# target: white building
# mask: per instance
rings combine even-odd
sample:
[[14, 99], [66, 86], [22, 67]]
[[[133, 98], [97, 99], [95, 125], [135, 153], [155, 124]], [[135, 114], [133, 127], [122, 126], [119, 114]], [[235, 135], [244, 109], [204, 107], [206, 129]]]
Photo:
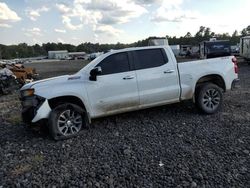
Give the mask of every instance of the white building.
[[48, 51], [48, 59], [64, 59], [68, 58], [69, 54], [68, 56], [68, 51], [66, 50], [62, 50], [60, 51]]
[[248, 60], [250, 60], [250, 36], [246, 36], [248, 37], [242, 37], [240, 40], [240, 56]]

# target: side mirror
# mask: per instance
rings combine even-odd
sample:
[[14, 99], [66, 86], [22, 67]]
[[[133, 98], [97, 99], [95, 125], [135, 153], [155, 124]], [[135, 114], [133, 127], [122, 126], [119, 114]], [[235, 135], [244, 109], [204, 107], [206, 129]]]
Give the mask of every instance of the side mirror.
[[102, 71], [101, 67], [99, 66], [94, 68], [90, 71], [90, 75], [89, 79], [92, 81], [96, 81], [97, 80], [97, 76], [100, 75], [101, 75]]

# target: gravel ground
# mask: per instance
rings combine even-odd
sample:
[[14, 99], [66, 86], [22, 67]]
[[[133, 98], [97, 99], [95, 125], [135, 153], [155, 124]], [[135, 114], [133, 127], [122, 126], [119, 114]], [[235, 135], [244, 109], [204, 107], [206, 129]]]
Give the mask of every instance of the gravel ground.
[[197, 112], [192, 103], [188, 102], [123, 114], [106, 118], [95, 120], [90, 130], [85, 130], [77, 137], [69, 140], [56, 142], [50, 139], [46, 130], [35, 132], [25, 127], [20, 121], [20, 108], [16, 94], [0, 97], [1, 110], [0, 117], [0, 171], [0, 187], [104, 187], [249, 187], [250, 181], [250, 66], [242, 63], [240, 69], [241, 89], [226, 94], [222, 111], [214, 115], [202, 115]]

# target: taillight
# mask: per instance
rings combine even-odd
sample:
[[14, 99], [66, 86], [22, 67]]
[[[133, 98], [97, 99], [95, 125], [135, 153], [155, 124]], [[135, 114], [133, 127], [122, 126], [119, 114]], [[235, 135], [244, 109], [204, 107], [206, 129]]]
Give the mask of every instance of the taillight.
[[237, 75], [238, 73], [238, 62], [236, 57], [234, 57], [233, 56], [232, 61], [234, 64], [234, 71]]

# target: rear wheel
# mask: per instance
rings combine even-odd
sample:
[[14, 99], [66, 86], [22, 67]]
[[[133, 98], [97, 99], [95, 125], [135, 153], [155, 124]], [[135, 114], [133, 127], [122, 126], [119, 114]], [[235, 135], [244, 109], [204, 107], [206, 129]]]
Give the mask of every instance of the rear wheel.
[[222, 89], [217, 86], [217, 85], [210, 83], [206, 84], [205, 84], [198, 87], [196, 92], [195, 101], [196, 105], [200, 111], [207, 114], [211, 114], [215, 113], [220, 109], [222, 105], [223, 99]]
[[49, 118], [49, 129], [52, 136], [55, 140], [60, 140], [70, 138], [76, 136], [80, 132], [83, 127], [87, 127], [88, 122], [87, 121], [87, 116], [85, 110], [84, 110], [80, 107], [74, 104], [68, 103], [59, 105], [54, 109], [52, 111]]

